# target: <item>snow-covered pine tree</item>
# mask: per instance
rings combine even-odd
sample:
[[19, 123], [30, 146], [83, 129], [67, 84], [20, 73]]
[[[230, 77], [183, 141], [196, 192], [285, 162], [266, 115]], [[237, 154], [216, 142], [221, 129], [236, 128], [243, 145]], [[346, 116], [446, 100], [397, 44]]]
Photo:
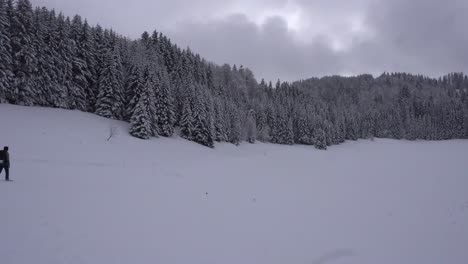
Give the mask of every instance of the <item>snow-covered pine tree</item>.
[[[88, 63], [92, 64], [93, 58], [94, 55], [91, 52], [92, 45], [89, 32], [89, 26], [83, 23], [81, 17], [77, 15], [75, 15], [72, 21], [70, 29], [70, 37], [72, 40], [71, 47], [72, 45], [72, 69], [73, 75], [72, 84], [77, 87], [79, 94], [76, 99], [76, 105], [78, 109], [83, 111], [92, 109], [90, 102], [90, 98], [93, 93], [91, 87], [94, 81], [92, 72]], [[88, 34], [84, 31], [88, 31]]]
[[195, 127], [194, 126], [194, 116], [192, 110], [192, 104], [193, 96], [192, 98], [194, 88], [190, 85], [188, 89], [189, 93], [185, 96], [182, 106], [182, 111], [180, 121], [180, 127], [181, 137], [182, 137], [188, 140], [193, 140]]
[[85, 20], [81, 29], [82, 30], [77, 32], [78, 36], [77, 40], [79, 44], [78, 57], [84, 61], [86, 65], [85, 77], [87, 81], [87, 86], [85, 91], [88, 111], [93, 112], [95, 107], [97, 92], [98, 74], [96, 57], [97, 57], [94, 40], [94, 37], [92, 33], [92, 29], [89, 25], [87, 21]]
[[318, 149], [322, 150], [326, 150], [327, 148], [325, 132], [321, 127], [316, 127], [314, 130], [314, 146]]
[[331, 121], [327, 119], [325, 119], [323, 123], [323, 129], [325, 133], [326, 137], [326, 142], [327, 146], [332, 146], [330, 145], [336, 144], [334, 140], [335, 136], [335, 132]]
[[169, 76], [163, 66], [159, 66], [158, 71], [158, 76], [159, 84], [156, 88], [156, 103], [155, 101], [156, 109], [157, 123], [159, 130], [158, 134], [165, 137], [169, 137], [173, 135], [174, 131], [175, 116], [172, 92], [171, 90]]
[[42, 71], [47, 71], [45, 75], [41, 72], [42, 76], [47, 76], [50, 78], [44, 82], [48, 87], [49, 94], [47, 95], [48, 104], [54, 107], [68, 108], [68, 89], [63, 85], [64, 71], [65, 66], [62, 66], [65, 62], [59, 52], [62, 41], [59, 28], [59, 22], [54, 11], [53, 10], [49, 12], [48, 18], [44, 19], [49, 29], [44, 36], [44, 43], [46, 44], [45, 51], [45, 56], [42, 57], [47, 61], [40, 61], [43, 67]]
[[226, 142], [228, 141], [227, 128], [225, 124], [227, 119], [226, 116], [226, 112], [225, 108], [224, 103], [220, 97], [216, 96], [215, 98], [214, 96], [214, 121], [213, 119], [214, 125], [214, 136], [216, 141], [221, 142]]
[[10, 19], [7, 12], [7, 4], [5, 0], [0, 0], [0, 103], [8, 101], [9, 96], [10, 97], [12, 86], [12, 51], [10, 43]]
[[141, 40], [145, 46], [149, 46], [151, 41], [149, 33], [146, 31], [144, 31], [141, 36]]
[[206, 99], [203, 92], [204, 87], [198, 85], [195, 89], [195, 96], [193, 99], [193, 109], [192, 107], [193, 121], [194, 129], [192, 135], [192, 140], [205, 146], [212, 147], [214, 146], [211, 124], [212, 120], [212, 113], [207, 111], [206, 103]]
[[245, 130], [246, 128], [246, 138], [247, 142], [251, 143], [251, 144], [255, 143], [257, 136], [257, 134], [256, 115], [255, 111], [252, 109], [251, 108], [248, 112], [247, 116]]
[[[78, 52], [75, 40], [71, 34], [71, 23], [68, 17], [65, 19], [61, 13], [58, 18], [58, 31], [59, 43], [57, 51], [60, 57], [61, 64], [60, 66], [61, 72], [59, 80], [60, 84], [68, 91], [68, 109], [76, 109], [84, 111], [87, 109], [86, 97], [85, 90], [87, 85], [87, 81], [85, 75], [86, 66], [84, 61], [79, 58], [77, 54]], [[74, 23], [81, 23], [81, 21], [77, 21]], [[81, 25], [77, 25], [78, 28]]]
[[255, 120], [257, 135], [256, 139], [262, 142], [266, 141], [265, 136], [266, 138], [266, 134], [264, 131], [266, 128], [266, 116], [264, 102], [263, 102], [258, 101], [254, 103], [255, 118]]
[[153, 46], [157, 52], [158, 54], [160, 50], [159, 45], [160, 44], [159, 35], [157, 31], [158, 30], [154, 30], [151, 35], [150, 42], [152, 47]]
[[55, 77], [55, 73], [51, 67], [53, 64], [53, 59], [51, 55], [50, 47], [48, 44], [51, 29], [50, 20], [50, 16], [48, 10], [44, 8], [36, 8], [34, 12], [34, 22], [35, 28], [33, 42], [33, 49], [35, 50], [37, 61], [37, 66], [35, 75], [32, 78], [35, 85], [35, 104], [48, 107], [54, 106], [51, 102], [52, 78]]
[[63, 94], [67, 94], [65, 98], [59, 98], [60, 102], [59, 107], [70, 109], [76, 109], [76, 99], [80, 97], [80, 90], [76, 87], [72, 85], [73, 72], [72, 69], [72, 47], [69, 36], [69, 23], [63, 14], [59, 14], [56, 20], [56, 28], [54, 32], [55, 41], [54, 46], [55, 52], [55, 67], [57, 74], [56, 90]]
[[285, 144], [292, 145], [294, 144], [294, 136], [293, 123], [292, 118], [288, 118], [286, 125], [285, 136]]
[[[184, 86], [183, 88], [184, 82], [182, 77], [182, 73], [181, 64], [176, 64], [178, 65], [174, 66], [174, 70], [169, 74], [170, 80], [171, 85], [173, 89], [174, 104], [175, 114], [175, 120], [176, 120], [175, 124], [176, 126], [180, 126], [181, 118], [182, 117], [183, 105], [185, 102], [184, 91], [183, 93], [184, 88]], [[180, 60], [179, 58], [178, 61]]]
[[239, 145], [241, 141], [242, 133], [241, 121], [240, 117], [241, 115], [237, 106], [233, 102], [229, 102], [228, 109], [230, 125], [228, 131], [228, 139], [230, 143], [237, 145]]
[[462, 127], [464, 132], [464, 138], [468, 138], [468, 105], [467, 107], [464, 111], [463, 116], [463, 123]]
[[29, 0], [18, 0], [14, 14], [10, 23], [11, 43], [13, 58], [13, 73], [15, 78], [14, 87], [14, 91], [11, 98], [12, 102], [21, 105], [34, 105], [34, 84], [31, 77], [35, 74], [35, 70], [37, 67], [37, 62], [36, 55], [33, 49], [33, 43], [34, 31], [32, 6]]
[[130, 134], [138, 138], [145, 139], [149, 139], [153, 134], [151, 126], [151, 118], [149, 110], [149, 105], [151, 104], [150, 99], [150, 86], [144, 86], [142, 92], [136, 96], [138, 100], [132, 114], [130, 121], [131, 126], [130, 130]]
[[344, 115], [342, 111], [337, 111], [336, 115], [335, 128], [337, 132], [337, 142], [338, 144], [343, 142], [345, 141], [346, 131]]
[[179, 120], [180, 122], [183, 109], [183, 105], [185, 98], [191, 92], [187, 93], [188, 88], [186, 88], [190, 85], [196, 86], [196, 84], [193, 79], [190, 68], [190, 60], [188, 56], [187, 52], [181, 52], [179, 56], [175, 66], [175, 70], [171, 76], [171, 82], [174, 89], [174, 93], [173, 94], [175, 99], [176, 119], [176, 124], [180, 125]]
[[274, 124], [272, 128], [272, 142], [278, 144], [288, 144], [288, 120], [286, 116], [285, 109], [280, 105], [278, 105], [276, 109], [276, 115], [274, 120]]
[[159, 131], [158, 122], [158, 118], [156, 110], [156, 94], [155, 96], [156, 89], [159, 85], [159, 81], [156, 74], [154, 64], [146, 65], [143, 76], [144, 81], [143, 86], [144, 91], [147, 91], [149, 100], [148, 109], [147, 109], [150, 120], [150, 128], [151, 136], [157, 137]]
[[122, 120], [125, 112], [125, 94], [124, 87], [123, 68], [122, 64], [120, 47], [120, 43], [116, 43], [113, 48], [113, 59], [115, 63], [116, 73], [116, 77], [118, 85], [114, 87], [115, 95], [116, 100], [113, 106], [113, 112], [117, 119]]
[[311, 122], [310, 118], [307, 117], [306, 111], [305, 109], [301, 109], [297, 112], [296, 121], [296, 127], [295, 131], [296, 135], [295, 137], [296, 139], [296, 143], [301, 144], [307, 145], [311, 145], [312, 143], [311, 133], [310, 129], [312, 125], [310, 124]]
[[267, 125], [269, 129], [267, 136], [267, 137], [269, 141], [270, 142], [274, 143], [274, 136], [276, 124], [276, 115], [275, 111], [276, 111], [272, 101], [270, 101], [267, 105], [265, 110], [266, 122]]
[[117, 71], [121, 70], [116, 59], [115, 50], [107, 49], [104, 56], [104, 64], [106, 66], [102, 69], [98, 85], [99, 91], [96, 102], [96, 108], [95, 112], [96, 114], [107, 118], [118, 119], [121, 117], [121, 111], [123, 103], [122, 98], [120, 94], [122, 89], [122, 83], [120, 78], [121, 74]]
[[357, 114], [355, 113], [354, 109], [349, 109], [347, 113], [345, 114], [345, 118], [346, 126], [345, 124], [346, 130], [346, 139], [351, 140], [356, 140], [360, 137], [358, 137], [359, 133], [359, 127], [357, 118]]
[[139, 97], [143, 90], [143, 75], [140, 66], [136, 65], [132, 65], [129, 76], [125, 86], [126, 94], [126, 102], [125, 119], [130, 120], [131, 116], [133, 115], [134, 111], [139, 99]]
[[108, 39], [105, 37], [103, 28], [99, 25], [94, 26], [96, 27], [91, 28], [91, 33], [94, 47], [93, 48], [95, 55], [94, 60], [95, 58], [95, 85], [93, 89], [95, 96], [95, 101], [97, 101], [98, 95], [100, 90], [99, 87], [99, 81], [101, 77], [102, 73], [105, 69], [106, 64], [105, 57], [111, 48], [109, 46]]
[[180, 49], [172, 44], [169, 38], [168, 38], [161, 33], [160, 34], [158, 40], [159, 40], [160, 54], [162, 55], [165, 66], [169, 74], [171, 77], [176, 68], [176, 65], [179, 59], [180, 55]]

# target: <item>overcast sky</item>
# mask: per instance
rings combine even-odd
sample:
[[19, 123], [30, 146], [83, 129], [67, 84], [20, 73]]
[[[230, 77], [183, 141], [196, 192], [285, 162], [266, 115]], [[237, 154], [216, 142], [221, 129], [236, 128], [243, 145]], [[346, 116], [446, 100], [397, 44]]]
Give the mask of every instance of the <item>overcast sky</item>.
[[68, 15], [79, 14], [93, 24], [98, 23], [105, 27], [110, 27], [123, 35], [136, 38], [144, 31], [160, 30], [181, 47], [190, 46], [192, 50], [209, 60], [219, 64], [225, 63], [243, 65], [253, 70], [257, 78], [293, 80], [336, 74], [352, 74], [369, 73], [377, 75], [383, 72], [402, 71], [437, 76], [454, 71], [468, 71], [468, 1], [463, 0], [240, 0], [54, 0], [31, 0], [33, 5], [53, 8]]

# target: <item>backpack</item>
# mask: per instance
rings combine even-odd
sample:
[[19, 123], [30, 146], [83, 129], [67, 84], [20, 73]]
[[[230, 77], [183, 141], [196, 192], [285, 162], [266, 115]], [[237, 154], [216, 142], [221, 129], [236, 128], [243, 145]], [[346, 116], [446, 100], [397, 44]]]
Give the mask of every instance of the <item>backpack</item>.
[[6, 159], [6, 154], [4, 150], [0, 150], [0, 160], [3, 161]]

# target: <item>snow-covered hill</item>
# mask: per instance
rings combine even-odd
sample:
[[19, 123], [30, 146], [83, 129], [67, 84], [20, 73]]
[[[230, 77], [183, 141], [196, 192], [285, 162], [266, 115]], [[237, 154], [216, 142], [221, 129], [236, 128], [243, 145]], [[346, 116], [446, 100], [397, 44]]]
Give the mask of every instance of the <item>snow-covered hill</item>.
[[[127, 124], [75, 111], [0, 105], [0, 145], [9, 145], [12, 159], [11, 176], [14, 182], [0, 182], [0, 264], [102, 263], [225, 264], [282, 264], [286, 263], [305, 264], [349, 263], [354, 264], [415, 264], [468, 264], [468, 141], [418, 142], [383, 140], [350, 142], [321, 151], [305, 146], [283, 146], [267, 144], [244, 144], [238, 147], [219, 143], [214, 150], [177, 138], [163, 138], [144, 141], [128, 136]], [[116, 135], [107, 140], [112, 129]]]

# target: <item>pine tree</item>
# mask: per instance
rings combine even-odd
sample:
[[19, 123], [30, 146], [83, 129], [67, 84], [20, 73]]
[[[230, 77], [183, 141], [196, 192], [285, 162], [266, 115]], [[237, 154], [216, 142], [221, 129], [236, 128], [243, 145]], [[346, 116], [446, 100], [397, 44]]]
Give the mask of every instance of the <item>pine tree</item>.
[[78, 57], [84, 61], [87, 69], [83, 72], [86, 79], [87, 84], [85, 92], [86, 96], [87, 103], [87, 107], [88, 111], [93, 112], [96, 102], [98, 78], [97, 62], [96, 58], [97, 56], [95, 46], [96, 46], [92, 32], [92, 28], [89, 26], [87, 21], [85, 20], [82, 27], [81, 31], [77, 30], [78, 35], [76, 40], [79, 44]]
[[314, 146], [318, 149], [322, 150], [326, 150], [327, 148], [325, 132], [321, 127], [319, 127], [314, 129]]
[[98, 25], [91, 29], [92, 33], [91, 35], [93, 40], [93, 49], [95, 53], [95, 58], [94, 56], [95, 64], [95, 86], [92, 86], [93, 93], [95, 94], [95, 101], [97, 101], [98, 95], [100, 91], [99, 84], [100, 79], [103, 72], [106, 66], [106, 62], [105, 57], [111, 49], [109, 46], [108, 40], [104, 34], [104, 31], [100, 25]]
[[148, 107], [151, 103], [150, 100], [150, 94], [149, 87], [145, 86], [141, 94], [138, 95], [138, 101], [134, 109], [130, 122], [131, 126], [130, 130], [130, 134], [136, 137], [143, 139], [149, 139], [152, 135], [151, 121], [151, 117], [149, 112]]
[[92, 46], [90, 42], [90, 36], [85, 36], [84, 30], [89, 30], [87, 25], [84, 25], [80, 16], [76, 15], [73, 19], [70, 29], [70, 33], [69, 34], [72, 41], [70, 44], [72, 57], [72, 74], [73, 72], [72, 85], [76, 89], [75, 97], [75, 107], [80, 110], [84, 111], [93, 109], [90, 105], [90, 97], [92, 94], [91, 86], [94, 81], [92, 75], [88, 61], [92, 64], [93, 56], [88, 50]]
[[50, 40], [50, 32], [52, 29], [51, 21], [49, 11], [44, 8], [40, 9], [36, 8], [34, 15], [35, 30], [32, 44], [37, 60], [37, 66], [35, 74], [32, 78], [32, 82], [35, 84], [34, 88], [35, 100], [35, 104], [42, 106], [50, 107], [55, 105], [51, 103], [53, 80], [56, 76], [54, 70], [54, 65], [51, 48], [49, 44]]
[[301, 144], [309, 145], [313, 144], [312, 141], [312, 136], [310, 130], [311, 124], [309, 124], [313, 122], [309, 121], [308, 120], [306, 114], [303, 112], [301, 112], [297, 114], [296, 126], [295, 133], [296, 131], [295, 142]]
[[292, 145], [294, 144], [294, 138], [293, 123], [291, 118], [289, 118], [287, 122], [287, 124], [285, 132], [285, 144]]
[[256, 124], [255, 111], [251, 109], [251, 110], [248, 111], [246, 127], [246, 132], [247, 142], [252, 143], [252, 144], [256, 142], [255, 141], [257, 137], [257, 128]]
[[240, 114], [238, 109], [235, 105], [234, 103], [230, 103], [229, 106], [228, 113], [229, 111], [229, 119], [230, 123], [229, 124], [230, 126], [228, 132], [228, 139], [230, 143], [237, 145], [239, 145], [241, 141], [241, 125]]
[[292, 129], [292, 122], [290, 122], [286, 115], [285, 110], [283, 107], [279, 106], [276, 110], [276, 117], [274, 120], [274, 124], [272, 132], [272, 139], [273, 143], [280, 144], [290, 144], [291, 141], [294, 141], [294, 137]]
[[180, 124], [181, 117], [183, 108], [183, 103], [187, 94], [189, 84], [194, 86], [196, 84], [193, 80], [193, 76], [190, 69], [190, 60], [188, 56], [187, 52], [181, 52], [176, 64], [174, 72], [171, 75], [171, 82], [174, 89], [174, 94], [176, 105], [175, 103], [176, 115], [176, 124]]
[[12, 51], [10, 43], [10, 20], [8, 16], [7, 9], [7, 4], [4, 0], [0, 0], [0, 103], [8, 101], [8, 98], [10, 98], [12, 91]]
[[69, 25], [66, 20], [63, 14], [59, 14], [57, 19], [56, 38], [56, 50], [58, 58], [56, 59], [57, 63], [58, 77], [57, 89], [66, 91], [65, 108], [72, 109], [76, 108], [75, 98], [79, 93], [78, 89], [72, 85], [73, 72], [72, 71], [72, 55], [70, 42], [69, 35]]
[[130, 69], [130, 74], [125, 87], [126, 92], [125, 92], [127, 100], [126, 101], [125, 119], [130, 119], [134, 111], [139, 99], [139, 97], [143, 90], [143, 78], [141, 70], [139, 66], [135, 65]]
[[125, 110], [125, 93], [123, 85], [124, 83], [123, 73], [123, 69], [121, 57], [120, 47], [118, 43], [114, 46], [113, 55], [116, 67], [116, 80], [117, 78], [118, 85], [114, 87], [115, 91], [116, 99], [113, 110], [115, 114], [117, 119], [122, 120]]
[[168, 75], [164, 68], [160, 67], [159, 68], [158, 76], [159, 84], [156, 90], [156, 99], [155, 103], [156, 105], [156, 109], [157, 123], [159, 130], [158, 134], [165, 137], [170, 137], [174, 132], [175, 115], [174, 111], [173, 98], [172, 94]]
[[[72, 39], [71, 30], [71, 23], [69, 18], [65, 18], [60, 14], [58, 18], [58, 28], [57, 32], [59, 40], [57, 52], [60, 57], [60, 69], [61, 71], [59, 79], [59, 83], [63, 88], [67, 90], [68, 99], [67, 105], [69, 109], [76, 109], [84, 111], [87, 109], [86, 102], [86, 97], [85, 90], [87, 85], [87, 81], [85, 77], [86, 66], [84, 61], [77, 56], [78, 48], [75, 41]], [[80, 21], [76, 21], [76, 23], [81, 23]], [[77, 25], [78, 28], [81, 25]]]
[[192, 111], [192, 105], [190, 96], [186, 96], [182, 105], [182, 111], [180, 123], [181, 136], [186, 139], [189, 140], [193, 140], [195, 127], [194, 126], [194, 117]]
[[10, 23], [11, 27], [11, 43], [13, 58], [13, 73], [15, 77], [14, 90], [11, 100], [16, 104], [25, 105], [34, 105], [34, 84], [32, 81], [32, 77], [35, 72], [37, 62], [36, 55], [33, 49], [33, 34], [34, 30], [32, 6], [29, 0], [18, 0], [14, 14]]
[[193, 121], [194, 129], [192, 133], [192, 140], [196, 142], [209, 147], [213, 147], [214, 145], [211, 126], [212, 118], [211, 113], [207, 111], [206, 103], [206, 99], [202, 91], [202, 86], [198, 86], [195, 90], [195, 95], [193, 99], [193, 109], [192, 107]]
[[118, 119], [120, 118], [122, 113], [120, 112], [123, 104], [122, 99], [120, 94], [122, 89], [121, 79], [119, 79], [119, 68], [118, 61], [116, 61], [116, 57], [115, 50], [108, 49], [104, 56], [104, 62], [105, 66], [102, 70], [98, 85], [99, 91], [97, 98], [96, 105], [96, 114], [107, 118]]
[[149, 100], [148, 109], [148, 113], [150, 120], [150, 128], [151, 136], [157, 137], [160, 130], [158, 125], [158, 121], [157, 110], [155, 102], [156, 102], [156, 97], [155, 93], [157, 88], [159, 85], [159, 81], [155, 72], [154, 68], [151, 64], [146, 66], [143, 76], [144, 81], [143, 85], [143, 89], [147, 92]]
[[45, 80], [44, 85], [46, 85], [49, 92], [48, 100], [48, 104], [54, 107], [67, 108], [69, 107], [68, 88], [64, 85], [66, 82], [64, 78], [67, 76], [65, 72], [71, 73], [66, 70], [68, 65], [63, 65], [67, 62], [62, 58], [61, 50], [63, 40], [60, 34], [61, 30], [59, 25], [63, 22], [63, 16], [58, 18], [56, 16], [54, 11], [50, 11], [48, 16], [45, 20], [49, 28], [44, 35], [44, 42], [46, 45], [46, 55], [43, 57], [44, 61], [41, 61], [43, 68], [41, 68], [40, 76], [49, 76], [49, 79]]
[[223, 104], [223, 102], [219, 97], [215, 97], [214, 100], [214, 132], [214, 136], [216, 141], [220, 142], [224, 142], [228, 141], [227, 128], [225, 124], [226, 123], [226, 119], [225, 108]]

